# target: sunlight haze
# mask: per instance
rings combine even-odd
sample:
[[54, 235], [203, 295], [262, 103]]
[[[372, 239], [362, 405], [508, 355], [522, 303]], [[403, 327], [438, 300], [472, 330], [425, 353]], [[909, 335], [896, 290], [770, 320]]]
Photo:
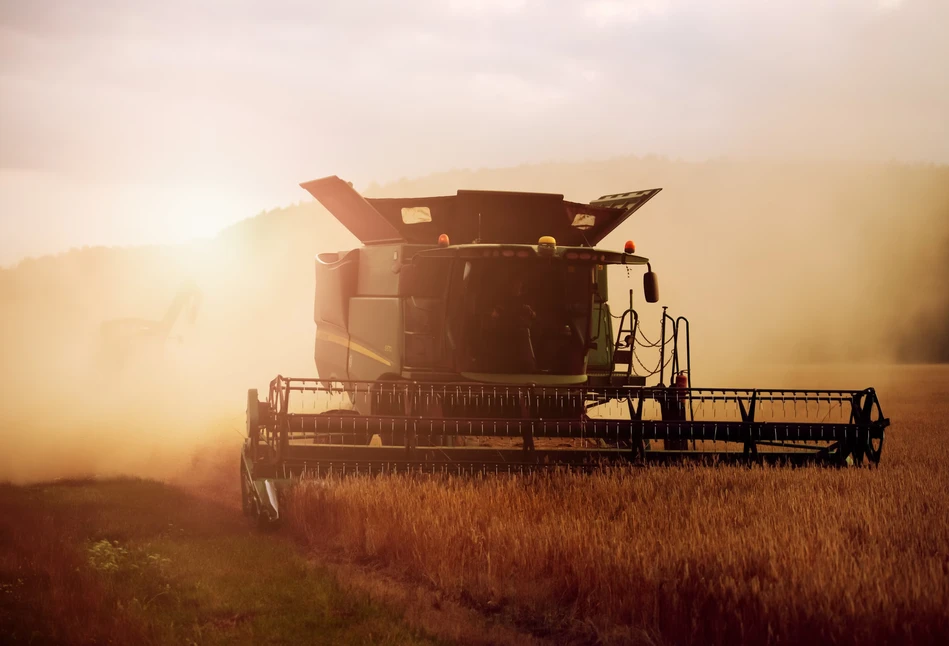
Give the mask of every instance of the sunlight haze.
[[516, 0], [394, 3], [374, 2], [135, 2], [39, 0], [27, 3], [3, 0], [0, 9], [0, 265], [77, 246], [178, 242], [211, 235], [225, 226], [266, 209], [309, 199], [297, 183], [335, 173], [361, 186], [448, 169], [511, 166], [529, 162], [598, 159], [630, 154], [655, 154], [687, 159], [751, 156], [949, 162], [949, 72], [949, 46], [941, 33], [949, 20], [949, 4], [933, 0], [743, 1], [647, 0], [562, 3]]

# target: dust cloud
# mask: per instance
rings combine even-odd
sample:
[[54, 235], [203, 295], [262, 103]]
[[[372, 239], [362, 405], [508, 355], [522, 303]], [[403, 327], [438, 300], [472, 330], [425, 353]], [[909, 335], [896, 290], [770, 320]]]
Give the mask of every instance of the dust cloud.
[[[503, 170], [453, 172], [371, 188], [366, 193], [391, 196], [452, 193], [460, 187], [557, 192], [583, 202], [608, 193], [661, 185], [663, 192], [605, 241], [603, 247], [618, 248], [631, 237], [661, 276], [662, 304], [690, 319], [694, 381], [697, 385], [798, 386], [800, 365], [826, 363], [840, 380], [811, 386], [865, 387], [869, 378], [882, 378], [893, 361], [944, 361], [947, 312], [949, 168], [884, 164], [713, 161], [702, 163], [631, 157], [595, 163], [535, 165]], [[246, 220], [209, 241], [174, 247], [89, 248], [29, 261], [0, 272], [3, 424], [0, 434], [0, 478], [22, 481], [89, 475], [131, 474], [154, 477], [190, 477], [190, 471], [236, 463], [248, 387], [265, 391], [274, 375], [315, 375], [312, 358], [313, 256], [320, 251], [353, 247], [357, 242], [317, 204], [308, 202]], [[193, 281], [203, 296], [193, 324], [181, 315], [165, 341], [139, 339], [120, 368], [102, 361], [100, 323], [117, 318], [162, 319], [184, 282]], [[644, 303], [639, 293], [641, 275], [616, 268], [610, 278], [613, 311], [624, 308], [631, 287], [647, 336], [657, 337], [661, 307]]]
[[[0, 479], [23, 481], [94, 475], [131, 474], [152, 477], [186, 476], [200, 448], [204, 461], [218, 446], [237, 468], [237, 448], [245, 431], [244, 413], [248, 388], [259, 388], [265, 395], [269, 381], [279, 373], [312, 375], [312, 339], [313, 254], [323, 245], [350, 247], [355, 241], [312, 202], [244, 221], [209, 241], [173, 247], [87, 248], [24, 262], [0, 273], [2, 368], [0, 372]], [[193, 324], [183, 310], [165, 339], [133, 334], [118, 363], [99, 329], [103, 321], [130, 318], [158, 321], [165, 317], [182, 285], [191, 281], [202, 294]]]
[[[813, 29], [769, 56], [783, 67], [781, 87], [762, 91], [729, 70], [721, 82], [737, 96], [752, 97], [721, 131], [722, 149], [735, 157], [696, 162], [652, 156], [537, 164], [487, 170], [460, 170], [365, 187], [367, 196], [449, 195], [462, 188], [562, 193], [568, 199], [586, 202], [605, 194], [662, 186], [663, 191], [601, 245], [616, 249], [632, 238], [660, 276], [661, 303], [690, 320], [694, 385], [705, 386], [799, 386], [800, 366], [835, 366], [817, 386], [864, 387], [898, 362], [949, 362], [949, 167], [922, 163], [864, 162], [853, 159], [887, 159], [889, 150], [916, 150], [934, 159], [944, 136], [945, 77], [937, 88], [932, 66], [946, 62], [928, 53], [940, 42], [944, 2], [909, 2], [886, 22], [877, 21], [847, 54], [826, 65], [821, 51], [803, 51]], [[0, 480], [25, 481], [88, 475], [128, 474], [168, 478], [230, 460], [236, 465], [248, 387], [265, 391], [274, 375], [313, 375], [313, 256], [320, 251], [353, 248], [357, 241], [315, 203], [308, 201], [243, 221], [209, 240], [180, 246], [78, 249], [0, 269]], [[194, 324], [180, 318], [166, 340], [138, 339], [121, 369], [101, 362], [101, 322], [126, 317], [161, 320], [184, 282], [193, 281], [203, 296]], [[662, 307], [642, 302], [640, 272], [612, 271], [610, 304], [616, 314], [624, 308], [631, 288], [648, 337], [657, 338]], [[479, 147], [497, 145], [507, 160], [536, 159], [540, 153], [507, 149], [529, 140], [494, 141], [475, 127]], [[590, 119], [549, 128], [544, 137], [572, 142], [592, 129]], [[648, 132], [651, 123], [620, 123], [620, 127]], [[697, 105], [687, 108], [697, 120], [711, 118]], [[900, 148], [908, 132], [914, 147]], [[287, 184], [314, 179], [295, 175]], [[766, 34], [754, 35], [766, 50]], [[600, 141], [612, 136], [605, 123]], [[340, 159], [357, 153], [339, 150]]]

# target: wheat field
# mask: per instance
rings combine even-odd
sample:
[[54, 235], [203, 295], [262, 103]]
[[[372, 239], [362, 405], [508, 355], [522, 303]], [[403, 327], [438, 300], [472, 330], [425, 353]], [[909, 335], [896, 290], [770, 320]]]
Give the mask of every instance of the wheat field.
[[862, 469], [697, 466], [630, 468], [590, 475], [563, 474], [469, 479], [399, 477], [305, 482], [290, 491], [287, 502], [289, 530], [313, 549], [380, 568], [414, 583], [422, 584], [537, 635], [578, 643], [730, 644], [741, 643], [925, 644], [949, 641], [949, 370], [942, 368], [905, 368], [882, 395], [886, 414], [892, 419], [880, 468]]

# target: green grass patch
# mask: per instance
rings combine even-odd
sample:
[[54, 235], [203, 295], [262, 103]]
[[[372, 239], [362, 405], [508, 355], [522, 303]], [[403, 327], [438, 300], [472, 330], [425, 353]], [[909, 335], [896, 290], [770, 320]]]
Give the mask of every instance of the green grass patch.
[[136, 480], [80, 481], [24, 487], [0, 486], [0, 622], [9, 634], [8, 643], [83, 643], [268, 644], [297, 643], [356, 644], [421, 644], [434, 642], [406, 625], [398, 615], [385, 607], [343, 591], [329, 573], [307, 562], [292, 544], [278, 535], [261, 534], [244, 522], [238, 511], [192, 497], [181, 490], [155, 482]]

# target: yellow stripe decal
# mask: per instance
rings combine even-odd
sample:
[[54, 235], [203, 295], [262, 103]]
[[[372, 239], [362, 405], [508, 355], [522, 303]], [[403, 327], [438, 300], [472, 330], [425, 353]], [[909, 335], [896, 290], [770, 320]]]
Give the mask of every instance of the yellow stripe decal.
[[317, 330], [317, 338], [326, 341], [342, 346], [376, 361], [381, 363], [386, 366], [391, 367], [392, 362], [368, 348], [352, 341], [325, 331]]

